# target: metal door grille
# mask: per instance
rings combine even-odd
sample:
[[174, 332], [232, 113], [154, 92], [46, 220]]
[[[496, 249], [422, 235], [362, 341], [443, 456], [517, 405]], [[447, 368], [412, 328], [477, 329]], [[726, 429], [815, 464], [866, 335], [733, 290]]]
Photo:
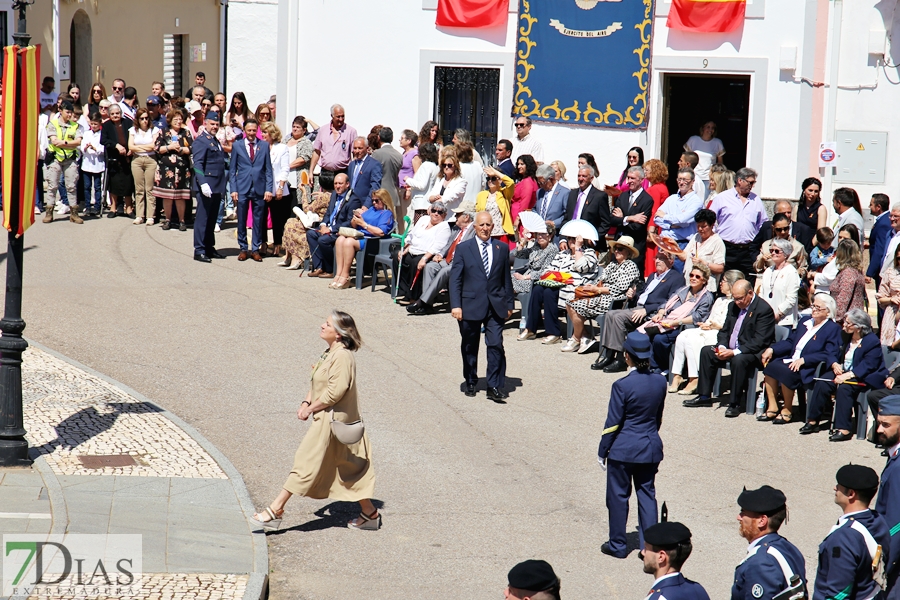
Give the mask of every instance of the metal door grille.
[[163, 79], [167, 91], [174, 95], [184, 95], [182, 90], [184, 65], [183, 58], [183, 36], [179, 34], [164, 34], [163, 57]]
[[497, 141], [500, 69], [459, 67], [435, 67], [434, 110], [434, 119], [439, 125], [443, 144], [451, 143], [455, 129], [464, 128], [471, 133], [476, 152], [480, 154], [485, 164], [492, 164]]

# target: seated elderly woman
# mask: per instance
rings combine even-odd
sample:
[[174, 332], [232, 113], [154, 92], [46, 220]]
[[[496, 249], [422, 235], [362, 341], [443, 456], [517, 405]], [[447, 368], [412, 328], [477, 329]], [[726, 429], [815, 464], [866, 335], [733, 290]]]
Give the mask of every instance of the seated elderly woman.
[[682, 325], [692, 324], [697, 325], [705, 321], [709, 316], [714, 300], [713, 294], [706, 287], [711, 274], [708, 266], [701, 264], [695, 264], [689, 274], [690, 284], [677, 290], [650, 320], [641, 325], [637, 330], [648, 335], [652, 341], [651, 368], [658, 372], [667, 373], [670, 350], [674, 344]]
[[610, 251], [614, 259], [606, 266], [597, 284], [582, 286], [579, 293], [580, 297], [575, 297], [566, 303], [566, 310], [573, 327], [573, 333], [570, 339], [573, 346], [577, 343], [578, 352], [582, 354], [588, 351], [595, 343], [593, 339], [584, 336], [584, 327], [586, 321], [607, 313], [615, 302], [625, 300], [629, 289], [642, 279], [639, 266], [634, 261], [639, 254], [631, 236], [622, 236], [617, 240], [609, 243]]
[[[530, 244], [523, 238], [517, 244], [516, 258], [529, 260], [527, 266], [513, 273], [512, 285], [515, 294], [529, 294], [532, 290], [534, 281], [538, 280], [540, 276], [550, 264], [559, 251], [552, 242], [555, 234], [555, 228], [551, 222], [544, 225], [544, 231], [532, 232], [534, 239]], [[528, 306], [522, 306], [522, 318], [520, 322], [520, 329], [525, 329], [527, 325], [527, 318]]]
[[405, 245], [393, 262], [393, 267], [398, 274], [398, 284], [397, 295], [402, 303], [416, 302], [421, 294], [423, 283], [420, 273], [436, 254], [443, 254], [447, 249], [451, 240], [451, 231], [448, 223], [444, 220], [447, 210], [443, 202], [438, 199], [432, 203], [428, 213], [428, 218], [422, 218], [408, 232]]
[[790, 241], [777, 238], [771, 240], [770, 253], [772, 265], [766, 269], [758, 279], [756, 286], [756, 293], [770, 305], [774, 312], [776, 325], [790, 329], [796, 323], [798, 310], [798, 290], [800, 286], [800, 277], [796, 269], [787, 258], [792, 250], [792, 245]]
[[775, 263], [771, 251], [777, 240], [784, 240], [792, 247], [787, 255], [789, 264], [793, 265], [802, 278], [808, 269], [808, 260], [806, 251], [803, 244], [790, 236], [791, 226], [790, 218], [784, 214], [780, 213], [774, 215], [772, 222], [773, 238], [762, 243], [761, 250], [754, 264], [755, 271], [761, 272]]
[[553, 272], [566, 273], [572, 276], [567, 283], [561, 286], [556, 282], [538, 278], [533, 284], [526, 320], [526, 327], [518, 337], [519, 341], [534, 339], [541, 320], [542, 311], [544, 328], [547, 335], [542, 344], [548, 345], [560, 342], [562, 334], [558, 320], [559, 308], [574, 297], [574, 291], [576, 287], [588, 285], [598, 280], [600, 272], [600, 265], [591, 240], [586, 240], [581, 237], [564, 236], [567, 243], [567, 249], [559, 251], [541, 275]]
[[712, 293], [718, 288], [718, 280], [724, 271], [725, 255], [726, 251], [724, 241], [713, 229], [716, 222], [716, 213], [708, 209], [701, 209], [694, 216], [697, 233], [690, 237], [686, 246], [681, 252], [672, 254], [684, 263], [685, 284], [690, 285], [689, 277], [694, 265], [699, 264], [707, 266], [711, 273], [707, 287]]
[[[673, 379], [668, 393], [677, 392], [681, 395], [692, 395], [696, 393], [698, 381], [699, 358], [702, 347], [716, 345], [718, 332], [724, 324], [727, 314], [728, 308], [732, 301], [731, 288], [736, 281], [744, 279], [744, 274], [738, 270], [729, 270], [723, 274], [719, 286], [722, 296], [715, 301], [706, 321], [699, 323], [696, 328], [685, 329], [676, 337], [674, 356], [672, 365]], [[687, 363], [688, 382], [683, 390], [678, 391], [684, 381], [682, 375], [685, 363]]]
[[[348, 236], [341, 232], [335, 243], [335, 279], [328, 287], [335, 289], [344, 289], [351, 286], [350, 277], [350, 268], [358, 251], [365, 250], [367, 239], [384, 237], [390, 233], [394, 226], [395, 222], [393, 214], [394, 209], [391, 197], [388, 191], [382, 188], [372, 192], [372, 208], [366, 210], [358, 209], [350, 224], [361, 235], [353, 236]], [[356, 269], [362, 269], [364, 265], [358, 264]]]
[[[289, 270], [300, 270], [300, 276], [303, 276], [303, 262], [310, 257], [310, 252], [306, 233], [309, 225], [311, 227], [323, 218], [330, 200], [330, 194], [325, 192], [312, 193], [312, 200], [308, 196], [308, 186], [301, 186], [297, 192], [302, 194], [300, 204], [294, 208], [294, 212], [299, 217], [289, 219], [286, 224], [283, 236], [283, 243], [285, 251], [284, 259], [276, 265], [285, 267]], [[301, 219], [301, 215], [306, 221], [306, 226]]]
[[[834, 360], [841, 345], [841, 327], [833, 320], [835, 315], [835, 301], [828, 294], [816, 294], [812, 306], [812, 316], [803, 318], [788, 338], [776, 343], [762, 353], [762, 361], [764, 365], [764, 383], [767, 400], [767, 408], [764, 415], [757, 416], [757, 421], [772, 421], [774, 425], [788, 423], [792, 421], [794, 393], [802, 386], [811, 387], [818, 365]], [[779, 415], [777, 400], [779, 385], [783, 401], [783, 406]]]
[[799, 434], [809, 434], [828, 429], [829, 401], [831, 394], [835, 395], [834, 427], [828, 441], [839, 442], [851, 439], [852, 413], [858, 395], [868, 389], [882, 389], [889, 374], [886, 367], [879, 337], [873, 332], [869, 315], [861, 309], [852, 309], [846, 315], [843, 326], [843, 331], [851, 336], [849, 341], [837, 354], [830, 357], [829, 372], [820, 374], [824, 380], [817, 381], [810, 396], [807, 414], [807, 423], [799, 430]]

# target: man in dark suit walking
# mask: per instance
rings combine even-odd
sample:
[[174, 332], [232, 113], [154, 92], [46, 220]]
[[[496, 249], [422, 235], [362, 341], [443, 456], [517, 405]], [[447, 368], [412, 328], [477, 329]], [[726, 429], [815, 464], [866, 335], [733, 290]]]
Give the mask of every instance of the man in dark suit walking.
[[514, 298], [511, 276], [508, 245], [491, 239], [493, 223], [490, 213], [481, 212], [476, 215], [475, 228], [476, 237], [458, 244], [451, 269], [449, 287], [450, 293], [451, 313], [459, 322], [463, 368], [467, 396], [474, 397], [478, 379], [477, 370], [479, 339], [483, 326], [485, 334], [488, 364], [487, 368], [488, 398], [501, 404], [508, 396], [504, 389], [505, 385], [506, 362], [502, 335], [503, 325], [513, 312]]
[[307, 275], [311, 277], [334, 278], [334, 247], [341, 227], [349, 227], [353, 218], [355, 210], [361, 207], [361, 201], [350, 192], [350, 183], [347, 174], [340, 173], [334, 176], [334, 190], [322, 221], [317, 229], [309, 229], [306, 233], [310, 251], [313, 270]]
[[357, 137], [353, 142], [351, 151], [353, 159], [348, 166], [347, 173], [350, 184], [350, 196], [361, 205], [370, 208], [372, 204], [372, 192], [382, 187], [383, 171], [381, 163], [373, 156], [368, 155], [368, 143], [365, 137]]
[[222, 197], [226, 191], [226, 154], [216, 137], [220, 124], [221, 117], [219, 111], [208, 111], [205, 120], [205, 128], [194, 140], [191, 147], [192, 151], [198, 202], [194, 226], [194, 260], [209, 263], [212, 258], [225, 258], [215, 248], [215, 236], [214, 231], [218, 210]]
[[761, 354], [775, 341], [775, 320], [773, 311], [767, 302], [754, 294], [751, 282], [740, 279], [732, 288], [733, 300], [724, 324], [718, 335], [718, 346], [705, 346], [700, 352], [698, 397], [682, 402], [685, 407], [712, 407], [711, 395], [717, 369], [724, 367], [727, 361], [731, 362], [732, 383], [730, 400], [725, 416], [731, 418], [739, 416], [743, 410], [742, 406], [747, 393], [748, 376], [753, 370], [762, 368]]
[[592, 184], [595, 174], [593, 168], [589, 166], [584, 166], [578, 169], [578, 188], [570, 191], [564, 220], [563, 224], [574, 219], [582, 219], [588, 221], [597, 229], [599, 236], [599, 241], [596, 248], [598, 252], [605, 252], [607, 248], [605, 237], [610, 227], [611, 218], [608, 195], [604, 192], [597, 190]]
[[238, 219], [238, 242], [241, 250], [238, 256], [238, 261], [245, 261], [248, 257], [248, 249], [246, 224], [248, 211], [252, 209], [253, 217], [252, 242], [249, 256], [256, 262], [262, 261], [259, 249], [266, 231], [267, 217], [266, 205], [273, 197], [274, 180], [269, 145], [256, 137], [258, 125], [254, 119], [247, 119], [244, 124], [244, 138], [233, 143], [229, 173], [232, 199], [237, 203]]
[[615, 201], [615, 206], [611, 214], [611, 224], [617, 228], [616, 238], [626, 235], [633, 237], [635, 247], [640, 253], [635, 261], [639, 266], [644, 264], [645, 260], [647, 233], [647, 225], [653, 209], [653, 198], [643, 189], [644, 169], [638, 165], [627, 168], [626, 179], [629, 189], [621, 193]]

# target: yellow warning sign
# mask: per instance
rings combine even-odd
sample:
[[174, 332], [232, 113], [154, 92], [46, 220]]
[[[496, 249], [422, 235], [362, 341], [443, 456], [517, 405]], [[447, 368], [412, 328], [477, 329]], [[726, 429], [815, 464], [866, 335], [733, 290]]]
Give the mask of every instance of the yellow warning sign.
[[865, 149], [863, 144], [861, 142], [856, 149], [858, 151], [864, 151]]

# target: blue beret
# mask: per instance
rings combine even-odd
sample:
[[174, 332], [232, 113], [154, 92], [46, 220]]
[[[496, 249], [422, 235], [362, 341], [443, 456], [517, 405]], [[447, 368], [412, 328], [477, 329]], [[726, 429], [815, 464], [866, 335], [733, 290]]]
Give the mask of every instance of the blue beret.
[[679, 544], [690, 542], [691, 536], [691, 531], [684, 525], [677, 522], [662, 522], [647, 528], [644, 532], [644, 538], [645, 542], [655, 547], [666, 550], [675, 548]]
[[758, 513], [767, 515], [776, 513], [786, 506], [786, 498], [782, 491], [765, 485], [755, 490], [748, 490], [745, 488], [738, 498], [738, 504], [743, 509]]
[[886, 416], [900, 416], [900, 395], [893, 395], [882, 398], [879, 402], [879, 414]]
[[542, 560], [527, 560], [513, 567], [509, 572], [508, 576], [509, 586], [522, 590], [539, 592], [549, 590], [555, 587], [559, 584], [559, 580], [552, 568], [550, 564]]
[[206, 115], [205, 120], [215, 121], [221, 123], [221, 117], [219, 111], [213, 110], [209, 110]]
[[838, 484], [850, 489], [864, 491], [877, 489], [879, 484], [879, 478], [876, 471], [866, 466], [849, 464], [842, 467], [837, 471], [836, 480]]

